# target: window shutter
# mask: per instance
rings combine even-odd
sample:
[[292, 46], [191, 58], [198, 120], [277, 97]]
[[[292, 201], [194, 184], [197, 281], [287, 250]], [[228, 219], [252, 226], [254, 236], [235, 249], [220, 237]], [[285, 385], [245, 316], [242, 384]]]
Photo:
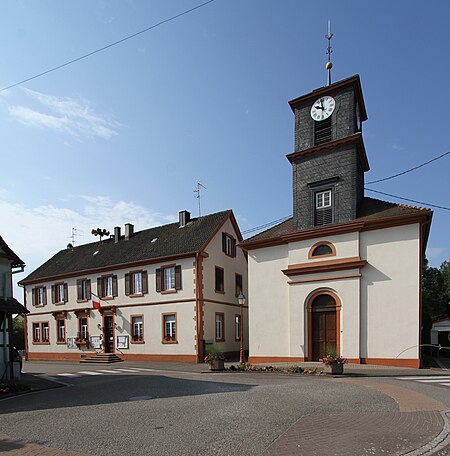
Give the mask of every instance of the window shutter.
[[55, 303], [55, 285], [52, 285], [51, 287], [52, 303]]
[[236, 240], [235, 238], [232, 238], [232, 253], [233, 257], [236, 257], [237, 253]]
[[43, 304], [46, 305], [47, 303], [47, 293], [45, 285], [43, 288]]
[[131, 274], [127, 273], [125, 275], [125, 294], [127, 297], [130, 293], [130, 275]]
[[66, 283], [64, 283], [64, 302], [68, 302], [68, 284]]
[[148, 275], [147, 271], [142, 271], [142, 293], [144, 294], [148, 293]]
[[176, 267], [175, 265], [175, 289], [178, 290], [182, 288], [181, 271], [181, 265], [177, 265]]
[[223, 231], [222, 233], [222, 251], [225, 252], [226, 252], [226, 235]]
[[33, 288], [32, 291], [32, 305], [35, 306], [36, 304], [36, 288]]
[[78, 279], [77, 280], [77, 298], [78, 300], [82, 299], [83, 294], [82, 291], [82, 280]]
[[97, 279], [97, 294], [100, 298], [101, 297], [103, 296], [102, 287], [102, 278], [100, 277], [98, 278]]
[[112, 278], [112, 292], [114, 297], [117, 297], [118, 295], [117, 279], [117, 275], [113, 275]]
[[89, 301], [91, 298], [91, 280], [89, 279], [85, 281], [86, 291], [86, 297]]
[[156, 290], [157, 292], [161, 292], [162, 288], [161, 277], [161, 269], [159, 268], [157, 269], [156, 270]]

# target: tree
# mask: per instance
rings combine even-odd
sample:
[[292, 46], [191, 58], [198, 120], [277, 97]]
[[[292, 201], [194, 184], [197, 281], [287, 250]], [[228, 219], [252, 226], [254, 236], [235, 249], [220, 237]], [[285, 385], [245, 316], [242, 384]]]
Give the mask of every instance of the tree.
[[435, 268], [428, 265], [428, 260], [424, 257], [422, 276], [422, 325], [423, 335], [422, 339], [423, 343], [428, 343], [431, 327], [433, 321], [450, 315], [450, 307], [448, 303], [450, 300], [450, 261], [443, 262], [439, 268]]
[[23, 350], [25, 347], [25, 327], [24, 318], [20, 316], [16, 316], [13, 320], [13, 329], [12, 336], [11, 345], [15, 347], [19, 350]]

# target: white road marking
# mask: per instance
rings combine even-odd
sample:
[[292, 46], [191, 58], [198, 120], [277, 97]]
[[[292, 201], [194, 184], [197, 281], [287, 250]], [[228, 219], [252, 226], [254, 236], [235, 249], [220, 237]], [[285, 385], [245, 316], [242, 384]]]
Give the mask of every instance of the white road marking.
[[135, 368], [134, 370], [132, 369], [118, 368], [120, 369], [116, 369], [116, 371], [125, 372], [129, 372], [134, 373], [138, 372]]
[[59, 373], [61, 374], [57, 374], [55, 375], [66, 377], [76, 377], [80, 376], [78, 374], [70, 373]]
[[78, 374], [87, 375], [104, 375], [100, 372], [92, 371], [81, 371], [79, 372], [78, 373]]
[[112, 370], [102, 369], [103, 370], [98, 370], [98, 372], [105, 373], [116, 373], [116, 370]]
[[419, 376], [413, 377], [415, 376], [409, 377], [396, 377], [397, 379], [402, 380], [418, 380], [429, 379], [450, 380], [450, 376], [446, 375], [444, 376]]
[[441, 385], [448, 386], [450, 387], [450, 383], [440, 383]]
[[157, 371], [155, 369], [143, 368], [132, 368], [139, 371], [149, 371], [153, 372]]
[[432, 383], [439, 382], [439, 383], [443, 381], [443, 379], [424, 379], [422, 380], [417, 380], [415, 381], [426, 383]]

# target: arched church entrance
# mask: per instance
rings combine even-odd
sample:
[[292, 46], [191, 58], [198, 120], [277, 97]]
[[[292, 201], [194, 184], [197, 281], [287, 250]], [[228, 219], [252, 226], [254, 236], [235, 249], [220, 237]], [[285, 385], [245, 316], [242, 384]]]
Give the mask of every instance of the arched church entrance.
[[329, 291], [322, 291], [312, 296], [309, 302], [308, 308], [309, 334], [309, 359], [312, 361], [317, 361], [328, 353], [334, 353], [339, 354], [339, 339], [340, 303], [338, 297], [333, 293]]

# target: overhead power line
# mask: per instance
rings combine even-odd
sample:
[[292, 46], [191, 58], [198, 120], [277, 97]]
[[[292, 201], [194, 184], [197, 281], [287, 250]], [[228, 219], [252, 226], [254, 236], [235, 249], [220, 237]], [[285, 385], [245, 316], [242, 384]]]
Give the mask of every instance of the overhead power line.
[[421, 205], [433, 207], [441, 209], [450, 211], [450, 208], [444, 206], [436, 205], [415, 200], [406, 198], [391, 194], [375, 190], [365, 187], [365, 190], [391, 197], [398, 199], [416, 203]]
[[267, 228], [277, 224], [285, 221], [292, 217], [292, 215], [290, 215], [284, 217], [262, 225], [243, 231], [242, 234], [246, 234], [257, 231], [261, 229]]
[[215, 1], [216, 0], [209, 0], [205, 2], [171, 17], [146, 28], [135, 33], [127, 36], [119, 40], [102, 47], [83, 55], [59, 65], [10, 85], [6, 87], [1, 88], [0, 92], [7, 90], [30, 81], [55, 71], [89, 57], [133, 38], [139, 35], [147, 32], [164, 24], [179, 18]]
[[399, 173], [380, 179], [368, 182], [366, 183], [369, 184], [373, 184], [389, 180], [403, 175], [425, 166], [450, 154], [450, 151], [444, 153], [439, 156], [434, 158], [419, 165], [411, 168]]

